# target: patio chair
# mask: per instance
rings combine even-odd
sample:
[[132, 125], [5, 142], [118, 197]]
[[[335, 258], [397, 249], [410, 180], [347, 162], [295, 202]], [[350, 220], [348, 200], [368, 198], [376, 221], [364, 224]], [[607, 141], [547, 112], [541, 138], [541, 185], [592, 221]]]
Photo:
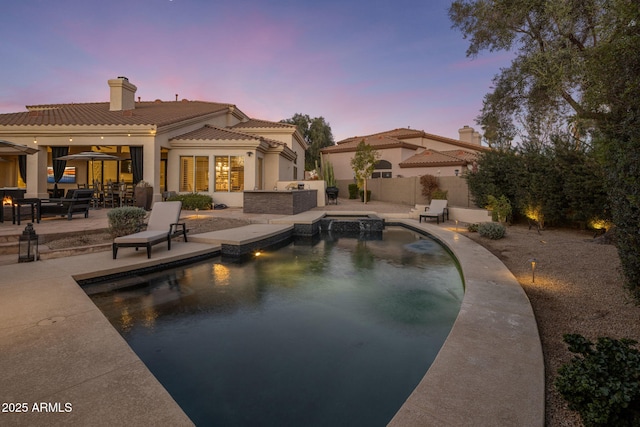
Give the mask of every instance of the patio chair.
[[153, 245], [166, 241], [169, 251], [171, 248], [171, 239], [176, 236], [182, 235], [186, 243], [187, 239], [187, 231], [184, 223], [179, 223], [182, 202], [178, 201], [171, 201], [169, 202], [156, 202], [153, 206], [149, 218], [146, 230], [129, 235], [115, 238], [112, 245], [113, 253], [113, 259], [116, 259], [117, 253], [119, 247], [135, 247], [136, 251], [140, 247], [146, 247], [147, 251], [147, 257], [151, 259], [151, 249]]
[[436, 218], [438, 224], [439, 224], [440, 216], [442, 216], [443, 223], [445, 219], [445, 215], [447, 211], [447, 200], [442, 200], [436, 199], [432, 200], [429, 206], [425, 208], [425, 212], [419, 215], [419, 222], [422, 222], [422, 219], [432, 218]]

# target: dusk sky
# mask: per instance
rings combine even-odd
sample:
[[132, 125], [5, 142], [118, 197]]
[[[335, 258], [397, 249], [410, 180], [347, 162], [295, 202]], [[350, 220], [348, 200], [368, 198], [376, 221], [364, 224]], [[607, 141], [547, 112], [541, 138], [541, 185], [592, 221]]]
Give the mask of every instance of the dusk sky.
[[125, 76], [138, 88], [136, 95], [147, 101], [184, 99], [231, 103], [253, 118], [278, 121], [299, 113], [323, 117], [330, 125], [336, 140], [404, 127], [419, 129], [455, 139], [464, 124], [480, 129], [474, 122], [481, 108], [483, 96], [490, 90], [493, 76], [510, 63], [509, 53], [483, 54], [474, 59], [466, 58], [467, 41], [452, 27], [447, 14], [450, 1], [440, 0], [297, 1], [289, 0], [136, 0], [132, 1], [48, 0], [22, 0], [3, 3], [0, 19], [0, 78], [0, 113], [25, 111], [25, 105], [60, 103], [106, 102], [109, 98], [108, 79]]

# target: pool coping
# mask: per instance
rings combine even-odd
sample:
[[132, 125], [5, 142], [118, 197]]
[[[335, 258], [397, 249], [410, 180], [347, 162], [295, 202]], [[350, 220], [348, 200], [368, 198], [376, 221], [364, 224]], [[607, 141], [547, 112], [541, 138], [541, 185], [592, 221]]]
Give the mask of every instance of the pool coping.
[[[112, 261], [110, 252], [100, 252], [32, 263], [26, 275], [24, 263], [5, 266], [0, 281], [3, 296], [0, 300], [0, 362], [9, 369], [0, 371], [0, 381], [4, 386], [3, 401], [36, 403], [47, 402], [72, 403], [73, 412], [0, 414], [0, 419], [8, 423], [41, 424], [121, 424], [194, 425], [74, 280], [156, 266], [195, 256], [215, 255], [220, 252], [221, 245], [191, 242], [173, 243], [171, 251], [155, 249], [150, 260], [141, 252], [125, 251]], [[415, 220], [378, 214], [426, 233], [444, 244], [459, 259], [466, 288], [460, 312], [444, 345], [422, 380], [389, 424], [395, 426], [418, 425], [544, 425], [544, 366], [538, 330], [528, 298], [509, 270], [487, 250], [454, 231]], [[306, 220], [311, 224], [325, 213], [315, 211], [308, 215], [300, 214], [270, 222], [281, 224]]]
[[497, 425], [526, 426], [545, 426], [545, 386], [543, 353], [535, 317], [528, 297], [513, 275], [500, 260], [483, 247], [457, 232], [410, 219], [392, 219], [396, 223], [400, 223], [425, 233], [446, 246], [459, 261], [465, 284], [465, 291], [460, 312], [444, 344], [427, 373], [388, 425], [393, 426], [424, 425], [457, 426]]

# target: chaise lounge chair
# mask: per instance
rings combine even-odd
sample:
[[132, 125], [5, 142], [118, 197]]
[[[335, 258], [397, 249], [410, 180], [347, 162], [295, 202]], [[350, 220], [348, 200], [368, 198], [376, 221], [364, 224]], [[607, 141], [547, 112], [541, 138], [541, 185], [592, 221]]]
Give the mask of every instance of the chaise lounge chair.
[[426, 207], [424, 213], [419, 214], [419, 222], [422, 222], [422, 219], [432, 218], [435, 217], [437, 221], [437, 224], [439, 224], [440, 216], [442, 216], [443, 223], [445, 218], [445, 213], [447, 209], [447, 200], [441, 200], [437, 199], [431, 201], [430, 206]]
[[115, 238], [113, 242], [113, 259], [116, 259], [117, 253], [119, 247], [135, 247], [137, 251], [139, 247], [146, 247], [147, 251], [147, 257], [151, 259], [151, 249], [153, 245], [166, 241], [170, 251], [171, 247], [171, 240], [173, 236], [183, 235], [185, 243], [187, 240], [187, 232], [185, 227], [185, 223], [179, 223], [182, 202], [178, 201], [171, 201], [167, 202], [156, 202], [153, 206], [148, 222], [146, 230], [129, 235]]

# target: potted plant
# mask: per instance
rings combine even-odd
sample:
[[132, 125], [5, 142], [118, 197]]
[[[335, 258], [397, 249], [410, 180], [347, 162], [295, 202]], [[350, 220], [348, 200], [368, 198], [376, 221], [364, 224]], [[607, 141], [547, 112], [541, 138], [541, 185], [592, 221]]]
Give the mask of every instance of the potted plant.
[[135, 185], [134, 192], [134, 206], [142, 208], [148, 211], [151, 210], [151, 206], [153, 199], [153, 188], [148, 182], [141, 180]]
[[339, 191], [338, 187], [336, 186], [336, 182], [333, 167], [329, 161], [325, 163], [324, 177], [327, 184], [326, 192], [329, 203], [333, 203], [337, 204], [337, 200]]

